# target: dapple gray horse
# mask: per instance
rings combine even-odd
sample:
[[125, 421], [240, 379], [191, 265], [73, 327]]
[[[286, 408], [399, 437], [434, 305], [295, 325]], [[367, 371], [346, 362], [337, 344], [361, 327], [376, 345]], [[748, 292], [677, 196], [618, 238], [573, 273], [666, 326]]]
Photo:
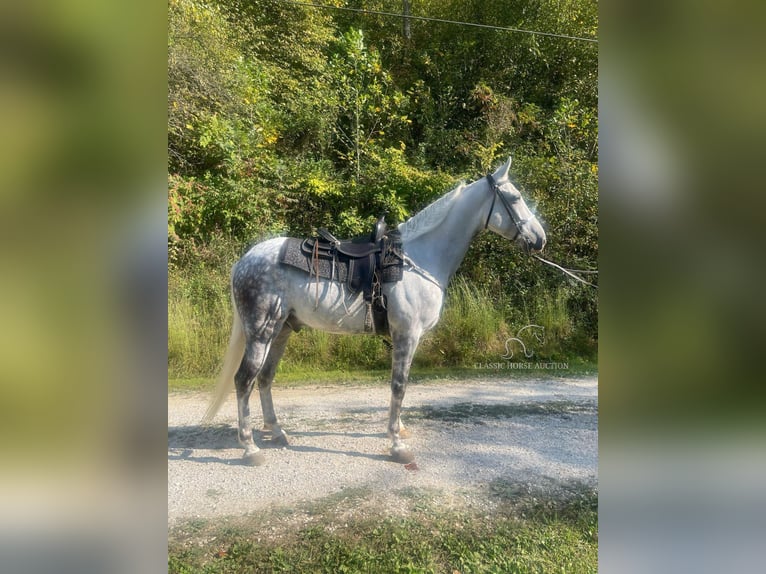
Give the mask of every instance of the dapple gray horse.
[[[381, 284], [387, 302], [389, 329], [392, 342], [392, 373], [388, 433], [392, 440], [391, 455], [395, 462], [408, 463], [415, 458], [402, 439], [403, 431], [400, 415], [411, 363], [422, 336], [436, 325], [439, 319], [448, 282], [459, 266], [475, 236], [487, 229], [515, 242], [527, 253], [541, 252], [546, 240], [544, 229], [508, 177], [511, 158], [490, 176], [454, 189], [399, 226], [403, 242], [404, 270], [402, 281]], [[280, 264], [278, 258], [284, 238], [274, 238], [255, 245], [233, 267], [231, 277], [232, 298], [235, 308], [232, 332], [217, 388], [204, 419], [210, 421], [224, 401], [234, 379], [238, 404], [238, 438], [244, 449], [244, 463], [254, 465], [264, 464], [265, 458], [254, 443], [249, 404], [250, 395], [257, 379], [265, 429], [272, 431], [272, 442], [287, 445], [287, 436], [278, 423], [273, 404], [271, 390], [274, 375], [291, 333], [303, 326], [335, 333], [364, 334], [366, 306], [361, 293], [351, 295], [342, 283], [310, 276], [294, 268]]]

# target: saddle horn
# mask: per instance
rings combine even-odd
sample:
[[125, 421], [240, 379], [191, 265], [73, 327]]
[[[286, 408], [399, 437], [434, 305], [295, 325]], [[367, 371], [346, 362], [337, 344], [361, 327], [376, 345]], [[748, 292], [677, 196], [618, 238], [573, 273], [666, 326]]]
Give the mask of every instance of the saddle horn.
[[370, 237], [370, 241], [374, 243], [379, 243], [385, 234], [387, 230], [387, 225], [385, 222], [385, 216], [387, 215], [387, 211], [383, 211], [376, 222], [374, 226]]

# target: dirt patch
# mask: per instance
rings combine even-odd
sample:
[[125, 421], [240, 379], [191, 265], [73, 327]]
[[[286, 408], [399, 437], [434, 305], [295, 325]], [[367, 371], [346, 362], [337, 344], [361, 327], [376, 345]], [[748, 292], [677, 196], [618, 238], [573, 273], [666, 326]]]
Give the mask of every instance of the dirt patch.
[[[393, 513], [411, 506], [414, 497], [438, 498], [439, 504], [459, 506], [492, 505], [515, 492], [550, 491], [570, 482], [595, 485], [597, 473], [597, 379], [573, 379], [413, 384], [408, 390], [402, 419], [413, 437], [407, 441], [416, 454], [416, 464], [408, 467], [390, 461], [385, 429], [389, 396], [386, 386], [290, 388], [274, 388], [274, 399], [278, 415], [291, 440], [288, 448], [272, 448], [267, 436], [256, 432], [256, 444], [265, 450], [267, 465], [255, 468], [241, 464], [242, 451], [236, 440], [236, 408], [232, 395], [210, 427], [198, 425], [207, 405], [208, 395], [200, 393], [172, 393], [169, 398], [168, 463], [168, 518], [171, 525], [182, 521], [241, 516], [291, 509], [301, 516], [311, 516], [310, 508], [319, 504], [348, 508], [383, 507]], [[254, 413], [260, 411], [256, 395], [251, 404]]]

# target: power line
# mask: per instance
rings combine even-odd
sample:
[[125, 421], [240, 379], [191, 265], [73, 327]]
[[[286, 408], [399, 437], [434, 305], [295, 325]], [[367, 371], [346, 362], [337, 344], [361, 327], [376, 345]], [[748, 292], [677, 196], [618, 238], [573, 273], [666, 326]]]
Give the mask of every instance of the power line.
[[280, 0], [281, 2], [294, 5], [314, 8], [346, 11], [359, 13], [394, 17], [433, 22], [467, 26], [504, 31], [530, 34], [594, 43], [598, 43], [598, 39], [522, 29], [467, 22], [420, 16], [409, 14], [406, 15], [398, 13], [387, 12], [319, 4], [302, 2], [291, 0]]

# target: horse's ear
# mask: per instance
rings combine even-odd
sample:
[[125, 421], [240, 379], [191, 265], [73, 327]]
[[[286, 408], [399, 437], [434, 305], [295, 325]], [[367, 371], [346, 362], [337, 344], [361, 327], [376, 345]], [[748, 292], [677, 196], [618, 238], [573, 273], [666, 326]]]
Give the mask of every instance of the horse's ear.
[[513, 157], [509, 156], [508, 160], [499, 168], [496, 175], [496, 179], [500, 179], [507, 178], [512, 162], [512, 158]]

